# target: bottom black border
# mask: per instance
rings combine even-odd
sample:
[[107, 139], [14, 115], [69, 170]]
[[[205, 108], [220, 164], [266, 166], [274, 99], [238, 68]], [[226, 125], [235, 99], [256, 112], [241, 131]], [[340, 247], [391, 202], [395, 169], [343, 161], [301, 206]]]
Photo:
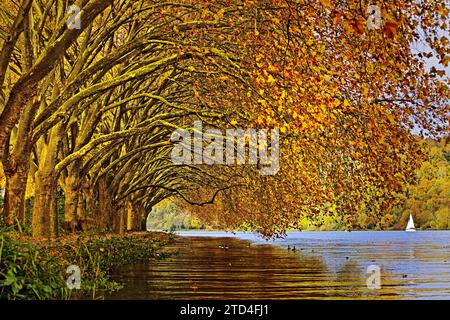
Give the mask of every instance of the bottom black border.
[[[15, 314], [35, 316], [39, 313], [47, 318], [63, 319], [69, 317], [90, 317], [98, 313], [99, 319], [105, 319], [105, 317], [121, 317], [125, 315], [147, 319], [172, 319], [176, 320], [217, 319], [241, 320], [264, 319], [305, 319], [310, 317], [348, 319], [384, 318], [398, 312], [402, 318], [412, 316], [428, 315], [437, 314], [441, 308], [444, 315], [449, 313], [450, 301], [383, 301], [379, 300], [373, 301], [326, 300], [316, 301], [255, 301], [249, 300], [227, 301], [128, 301], [0, 301], [1, 314], [6, 316], [5, 311], [10, 311]], [[186, 310], [187, 306], [191, 307], [189, 314], [183, 314]], [[208, 315], [211, 308], [215, 308], [212, 316]], [[192, 310], [198, 310], [198, 314], [192, 314]], [[250, 314], [247, 310], [253, 310]]]

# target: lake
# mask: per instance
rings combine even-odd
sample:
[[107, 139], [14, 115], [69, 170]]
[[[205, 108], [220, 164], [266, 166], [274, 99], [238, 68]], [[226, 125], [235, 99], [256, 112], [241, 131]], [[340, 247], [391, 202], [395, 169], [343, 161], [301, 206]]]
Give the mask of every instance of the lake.
[[[377, 232], [292, 232], [284, 239], [266, 241], [257, 235], [248, 233], [202, 232], [179, 232], [180, 238], [170, 246], [180, 253], [164, 260], [152, 260], [147, 263], [130, 266], [116, 271], [112, 277], [125, 285], [124, 289], [111, 295], [107, 299], [287, 299], [450, 299], [450, 231], [421, 231], [410, 233], [401, 231]], [[380, 271], [380, 289], [369, 289], [367, 285], [369, 266], [377, 266]], [[297, 250], [287, 250], [288, 246]]]

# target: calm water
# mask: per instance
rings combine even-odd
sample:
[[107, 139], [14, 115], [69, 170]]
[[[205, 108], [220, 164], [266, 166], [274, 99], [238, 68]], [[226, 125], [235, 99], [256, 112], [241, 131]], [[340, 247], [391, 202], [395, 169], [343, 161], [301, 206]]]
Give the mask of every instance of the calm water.
[[[349, 299], [450, 299], [450, 231], [426, 231], [412, 233], [402, 232], [309, 232], [289, 233], [286, 239], [267, 242], [259, 237], [252, 234], [241, 233], [233, 234], [218, 232], [182, 232], [180, 239], [171, 246], [179, 251], [179, 254], [163, 261], [150, 261], [146, 264], [134, 265], [118, 271], [113, 278], [125, 284], [125, 288], [109, 297], [115, 299]], [[368, 276], [366, 268], [371, 265], [378, 265], [381, 270], [381, 290], [368, 290], [366, 283]], [[287, 245], [296, 247], [297, 252], [287, 251]], [[229, 250], [218, 248], [224, 245], [228, 246]]]

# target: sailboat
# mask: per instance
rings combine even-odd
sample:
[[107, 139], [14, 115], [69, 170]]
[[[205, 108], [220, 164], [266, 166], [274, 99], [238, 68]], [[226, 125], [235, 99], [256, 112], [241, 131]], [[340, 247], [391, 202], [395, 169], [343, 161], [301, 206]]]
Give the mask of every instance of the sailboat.
[[412, 215], [410, 214], [409, 220], [406, 228], [406, 232], [414, 232], [416, 231]]

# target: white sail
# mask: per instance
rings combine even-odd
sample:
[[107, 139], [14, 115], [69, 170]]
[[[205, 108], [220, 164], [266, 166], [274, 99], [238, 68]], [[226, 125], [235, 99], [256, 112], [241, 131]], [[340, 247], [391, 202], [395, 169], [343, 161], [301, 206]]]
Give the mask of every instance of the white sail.
[[412, 215], [410, 215], [408, 223], [406, 229], [406, 231], [416, 231]]

